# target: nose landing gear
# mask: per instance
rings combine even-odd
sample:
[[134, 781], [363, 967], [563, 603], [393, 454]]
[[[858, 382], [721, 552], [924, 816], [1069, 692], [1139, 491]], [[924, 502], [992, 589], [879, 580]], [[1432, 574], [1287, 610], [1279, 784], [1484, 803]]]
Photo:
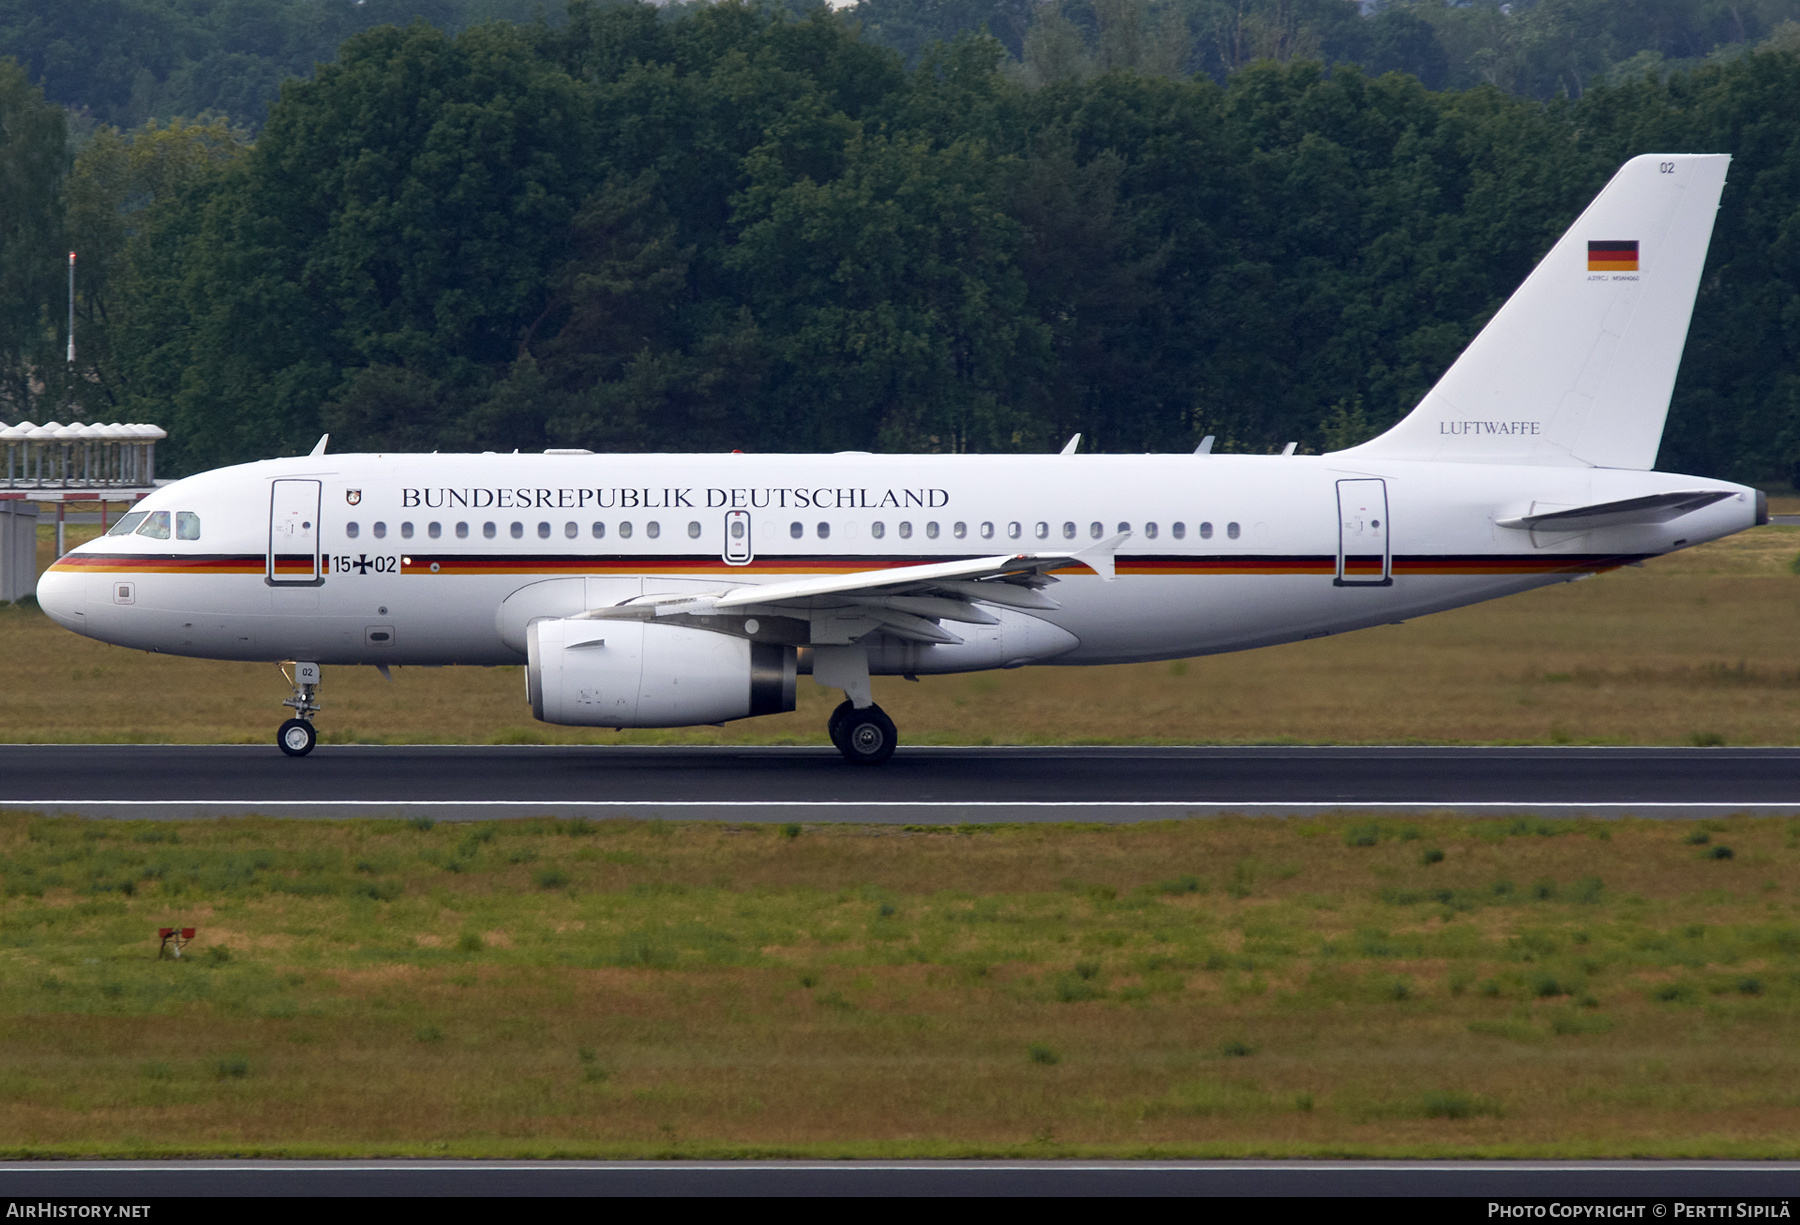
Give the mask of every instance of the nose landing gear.
[[320, 665], [309, 662], [294, 662], [292, 674], [283, 666], [283, 674], [293, 687], [293, 695], [284, 699], [281, 704], [294, 710], [296, 717], [286, 720], [278, 729], [276, 743], [286, 755], [298, 757], [308, 755], [316, 745], [317, 737], [311, 719], [321, 708], [315, 700], [316, 691], [320, 683]]

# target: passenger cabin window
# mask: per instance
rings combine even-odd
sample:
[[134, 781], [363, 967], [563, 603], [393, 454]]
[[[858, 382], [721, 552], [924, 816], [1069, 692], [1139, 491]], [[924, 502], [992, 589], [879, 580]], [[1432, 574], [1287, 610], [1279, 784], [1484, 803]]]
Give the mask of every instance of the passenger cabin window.
[[437, 539], [441, 537], [442, 531], [442, 527], [440, 523], [435, 521], [428, 524], [427, 531], [428, 538]]
[[796, 539], [802, 538], [804, 533], [804, 526], [800, 521], [795, 521], [790, 524], [789, 532], [791, 538]]
[[995, 533], [995, 525], [991, 522], [982, 522], [980, 529], [980, 534], [983, 539], [992, 539]]
[[164, 511], [150, 512], [136, 533], [154, 539], [165, 540], [171, 537], [170, 520], [170, 512]]
[[376, 539], [381, 539], [385, 538], [387, 529], [384, 521], [378, 521], [372, 525], [372, 533]]
[[466, 539], [469, 534], [469, 525], [465, 522], [458, 522], [455, 527], [455, 534], [458, 539]]
[[1241, 534], [1241, 529], [1239, 523], [1235, 522], [1229, 522], [1227, 526], [1227, 536], [1231, 539], [1235, 540], [1239, 538]]
[[591, 536], [595, 539], [603, 539], [606, 534], [606, 528], [604, 523], [596, 521], [591, 526]]
[[1077, 533], [1077, 527], [1075, 523], [1071, 521], [1067, 521], [1062, 526], [1063, 536], [1067, 539], [1074, 539]]
[[412, 522], [408, 521], [403, 521], [400, 528], [401, 538], [410, 539], [414, 537], [414, 526]]
[[497, 525], [491, 521], [483, 523], [483, 536], [487, 539], [494, 539], [497, 534]]
[[1209, 522], [1202, 522], [1199, 526], [1199, 534], [1202, 539], [1211, 539], [1214, 532], [1213, 525]]
[[1092, 539], [1100, 539], [1104, 532], [1104, 525], [1100, 522], [1096, 521], [1089, 524], [1089, 534]]
[[935, 521], [931, 521], [926, 524], [926, 536], [931, 539], [936, 539], [939, 535], [939, 524]]
[[515, 521], [510, 524], [509, 532], [513, 539], [522, 539], [524, 534], [524, 527], [522, 522]]
[[540, 539], [549, 539], [551, 535], [551, 524], [547, 521], [541, 521], [537, 526], [537, 534]]
[[[690, 539], [698, 539], [702, 531], [700, 521], [689, 521], [687, 528], [687, 533]], [[737, 536], [741, 537], [743, 533], [743, 526], [741, 522], [734, 522]]]
[[109, 530], [106, 535], [113, 536], [121, 536], [133, 533], [147, 516], [149, 512], [135, 511], [124, 514]]
[[1049, 523], [1042, 521], [1038, 521], [1035, 526], [1035, 534], [1038, 539], [1047, 539], [1049, 535]]
[[622, 521], [618, 526], [617, 530], [618, 534], [621, 539], [630, 539], [633, 534], [633, 525], [631, 521]]
[[913, 531], [911, 521], [903, 521], [899, 524], [898, 531], [901, 538], [906, 539], [910, 539]]
[[359, 536], [360, 530], [359, 524], [355, 521], [350, 521], [345, 524], [345, 533], [347, 538], [351, 539], [355, 539]]
[[1158, 535], [1158, 525], [1154, 522], [1147, 522], [1144, 528], [1144, 532], [1147, 539], [1156, 539]]
[[1186, 532], [1185, 524], [1178, 521], [1171, 525], [1171, 534], [1176, 539], [1184, 539]]
[[871, 536], [876, 539], [880, 539], [884, 538], [886, 529], [883, 521], [874, 521], [871, 526]]
[[652, 539], [657, 539], [660, 535], [660, 523], [657, 521], [650, 521], [645, 525], [645, 530], [648, 537]]
[[830, 523], [821, 521], [816, 526], [816, 532], [819, 539], [828, 539], [831, 533]]
[[1017, 521], [1013, 521], [1008, 524], [1007, 535], [1010, 539], [1019, 539], [1022, 534], [1022, 525]]
[[579, 533], [579, 525], [573, 521], [565, 522], [564, 532], [565, 538], [574, 539], [578, 537]]
[[967, 535], [967, 525], [963, 522], [957, 522], [953, 525], [952, 532], [953, 536], [958, 539], [964, 539]]

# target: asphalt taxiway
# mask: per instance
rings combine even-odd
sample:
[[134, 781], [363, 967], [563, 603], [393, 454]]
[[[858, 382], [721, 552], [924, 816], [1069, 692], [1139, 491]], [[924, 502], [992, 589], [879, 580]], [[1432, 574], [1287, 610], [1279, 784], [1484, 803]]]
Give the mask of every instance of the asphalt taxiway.
[[481, 1196], [1078, 1196], [1408, 1196], [1552, 1199], [1629, 1198], [1647, 1201], [1636, 1219], [1664, 1219], [1648, 1201], [1779, 1199], [1800, 1187], [1800, 1162], [1619, 1161], [1612, 1162], [1202, 1161], [763, 1161], [715, 1162], [670, 1160], [657, 1162], [216, 1161], [0, 1163], [0, 1198], [78, 1197], [85, 1200], [204, 1196]]
[[883, 768], [852, 767], [826, 748], [555, 746], [322, 746], [306, 759], [291, 759], [272, 746], [0, 745], [0, 809], [132, 818], [244, 815], [469, 819], [534, 816], [936, 824], [1035, 821], [1134, 821], [1234, 813], [1288, 815], [1367, 810], [1501, 815], [1702, 817], [1735, 813], [1800, 814], [1800, 749], [1670, 748], [904, 748]]

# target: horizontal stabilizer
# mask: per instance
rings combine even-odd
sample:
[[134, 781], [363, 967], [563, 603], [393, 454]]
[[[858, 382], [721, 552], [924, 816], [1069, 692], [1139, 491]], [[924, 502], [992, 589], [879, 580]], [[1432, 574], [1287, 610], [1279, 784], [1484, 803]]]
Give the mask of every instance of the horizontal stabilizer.
[[1584, 531], [1602, 527], [1645, 525], [1664, 523], [1732, 496], [1732, 491], [1707, 490], [1670, 492], [1606, 503], [1497, 520], [1498, 526], [1523, 530]]

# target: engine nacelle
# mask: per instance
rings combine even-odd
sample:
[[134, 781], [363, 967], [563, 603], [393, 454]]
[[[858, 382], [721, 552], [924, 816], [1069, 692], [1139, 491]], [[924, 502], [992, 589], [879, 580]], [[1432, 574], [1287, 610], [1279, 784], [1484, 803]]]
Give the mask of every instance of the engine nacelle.
[[700, 629], [642, 621], [562, 618], [534, 620], [527, 629], [527, 689], [535, 718], [552, 724], [618, 727], [670, 727], [708, 724], [795, 709], [796, 651], [791, 647], [761, 643]]

